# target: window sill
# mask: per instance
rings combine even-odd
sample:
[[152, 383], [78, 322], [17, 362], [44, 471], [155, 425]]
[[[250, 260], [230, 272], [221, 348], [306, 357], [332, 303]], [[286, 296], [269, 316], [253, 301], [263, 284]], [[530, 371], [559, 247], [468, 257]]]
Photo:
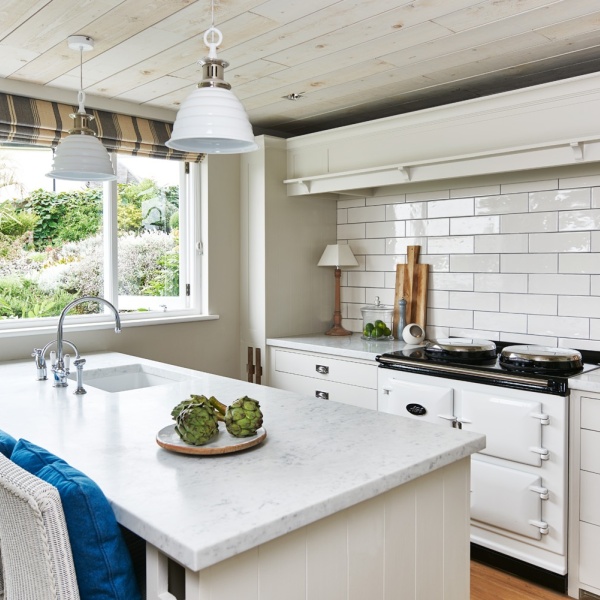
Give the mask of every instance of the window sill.
[[[220, 315], [189, 315], [156, 316], [144, 318], [132, 318], [126, 314], [121, 314], [122, 329], [125, 330], [132, 327], [149, 326], [171, 324], [190, 322], [218, 320]], [[0, 329], [0, 339], [39, 335], [55, 335], [57, 330], [58, 319], [54, 324], [47, 324], [35, 326], [25, 326], [12, 328]], [[80, 332], [110, 329], [114, 329], [115, 324], [112, 316], [106, 315], [106, 318], [92, 322], [76, 321], [73, 318], [71, 324], [68, 319], [65, 320], [64, 327], [64, 332]]]

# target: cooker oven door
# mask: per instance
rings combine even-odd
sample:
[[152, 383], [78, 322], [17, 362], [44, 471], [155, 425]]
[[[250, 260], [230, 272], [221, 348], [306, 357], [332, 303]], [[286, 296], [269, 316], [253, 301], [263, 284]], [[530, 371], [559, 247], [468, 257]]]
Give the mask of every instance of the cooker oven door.
[[531, 398], [528, 392], [511, 391], [509, 396], [499, 388], [487, 386], [485, 391], [461, 390], [457, 393], [460, 398], [459, 425], [462, 429], [470, 430], [486, 435], [486, 448], [480, 453], [520, 463], [539, 467], [549, 456], [548, 450], [542, 447], [542, 428], [549, 423], [549, 416], [543, 413], [541, 402]]
[[543, 487], [541, 477], [537, 474], [504, 467], [487, 462], [473, 456], [471, 462], [471, 519], [477, 524], [484, 527], [491, 526], [515, 534], [538, 540], [550, 530], [542, 518], [542, 503], [548, 499], [549, 494], [547, 489]]
[[441, 386], [410, 381], [411, 374], [402, 374], [402, 379], [395, 378], [392, 370], [385, 371], [385, 375], [379, 377], [378, 410], [384, 412], [450, 426], [455, 422], [454, 411], [454, 390], [447, 385]]

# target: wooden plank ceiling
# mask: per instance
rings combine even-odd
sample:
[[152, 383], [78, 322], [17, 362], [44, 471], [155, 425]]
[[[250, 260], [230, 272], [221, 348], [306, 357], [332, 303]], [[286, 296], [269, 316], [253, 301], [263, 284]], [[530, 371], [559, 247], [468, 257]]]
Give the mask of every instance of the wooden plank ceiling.
[[[600, 0], [215, 0], [215, 25], [222, 30], [224, 38], [218, 55], [231, 63], [224, 76], [247, 109], [256, 132], [287, 137], [495, 93], [600, 70]], [[94, 50], [84, 54], [83, 80], [86, 93], [176, 110], [201, 77], [198, 61], [206, 52], [202, 37], [211, 22], [210, 0], [0, 0], [0, 91], [3, 78], [74, 90], [79, 87], [79, 54], [67, 48], [66, 37], [76, 34], [91, 36], [96, 41]], [[301, 96], [295, 100], [286, 99], [291, 93]]]

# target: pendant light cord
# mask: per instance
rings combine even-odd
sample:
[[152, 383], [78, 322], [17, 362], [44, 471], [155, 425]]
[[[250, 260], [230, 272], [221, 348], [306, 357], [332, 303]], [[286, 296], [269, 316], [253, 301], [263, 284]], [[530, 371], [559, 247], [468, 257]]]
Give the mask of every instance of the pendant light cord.
[[81, 114], [85, 114], [85, 109], [84, 104], [85, 98], [85, 94], [83, 90], [82, 66], [83, 49], [80, 45], [80, 88], [78, 94], [78, 101], [79, 105], [78, 112]]

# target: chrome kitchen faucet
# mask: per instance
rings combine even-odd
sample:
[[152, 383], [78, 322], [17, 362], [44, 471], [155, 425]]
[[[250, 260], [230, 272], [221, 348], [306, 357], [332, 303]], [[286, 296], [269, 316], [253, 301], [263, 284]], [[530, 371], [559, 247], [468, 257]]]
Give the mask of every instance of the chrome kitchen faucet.
[[66, 315], [76, 305], [87, 302], [95, 302], [104, 304], [114, 312], [115, 322], [115, 333], [121, 332], [121, 323], [119, 313], [113, 304], [103, 298], [94, 296], [84, 296], [69, 303], [62, 311], [59, 318], [56, 339], [50, 342], [42, 349], [35, 348], [32, 355], [35, 359], [38, 380], [47, 379], [47, 369], [45, 357], [47, 349], [56, 342], [56, 356], [51, 359], [51, 369], [54, 375], [53, 387], [67, 387], [70, 363], [70, 356], [63, 353], [63, 345], [67, 344], [73, 348], [76, 354], [74, 363], [77, 369], [77, 388], [74, 394], [86, 394], [82, 384], [82, 370], [86, 361], [80, 357], [80, 353], [73, 343], [63, 339], [63, 326]]

